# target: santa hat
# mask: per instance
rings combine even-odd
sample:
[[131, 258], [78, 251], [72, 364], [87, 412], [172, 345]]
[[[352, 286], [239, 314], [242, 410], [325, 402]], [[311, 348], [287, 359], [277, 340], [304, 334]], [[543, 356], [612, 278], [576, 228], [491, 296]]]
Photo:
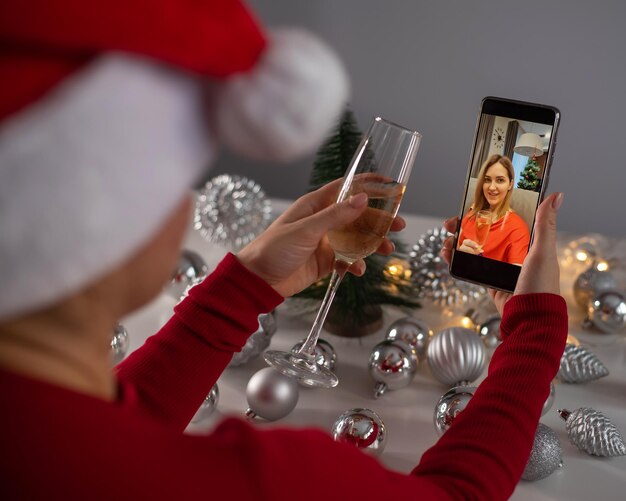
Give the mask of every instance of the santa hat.
[[92, 282], [128, 258], [155, 233], [185, 193], [200, 178], [214, 156], [217, 144], [223, 144], [242, 154], [266, 160], [288, 160], [312, 150], [325, 138], [348, 95], [345, 71], [332, 51], [314, 36], [301, 30], [287, 29], [266, 34], [239, 0], [137, 0], [125, 2], [85, 2], [81, 0], [4, 0], [0, 20], [0, 302], [0, 318], [6, 318], [49, 305]]

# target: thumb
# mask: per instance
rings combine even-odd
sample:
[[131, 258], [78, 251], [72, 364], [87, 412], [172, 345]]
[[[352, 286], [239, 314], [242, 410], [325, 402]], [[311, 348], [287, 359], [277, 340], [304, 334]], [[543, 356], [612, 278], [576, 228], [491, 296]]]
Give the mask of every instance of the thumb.
[[348, 223], [356, 219], [363, 211], [367, 205], [368, 197], [366, 193], [362, 192], [352, 196], [341, 202], [333, 204], [309, 217], [307, 221], [308, 226], [318, 231], [323, 234], [332, 229]]
[[532, 250], [536, 251], [554, 249], [556, 245], [557, 213], [563, 201], [564, 196], [563, 193], [553, 193], [542, 202], [539, 207], [536, 214], [535, 232]]

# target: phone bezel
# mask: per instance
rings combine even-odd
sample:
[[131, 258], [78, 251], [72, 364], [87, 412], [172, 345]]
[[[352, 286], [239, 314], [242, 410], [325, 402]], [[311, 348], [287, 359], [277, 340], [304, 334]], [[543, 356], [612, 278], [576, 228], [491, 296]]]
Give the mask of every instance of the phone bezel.
[[[547, 190], [552, 162], [557, 141], [557, 133], [561, 114], [557, 107], [490, 96], [482, 100], [475, 128], [473, 146], [469, 161], [463, 194], [459, 211], [459, 219], [454, 237], [454, 243], [449, 270], [452, 277], [507, 292], [513, 292], [515, 288], [521, 270], [519, 266], [455, 250], [457, 246], [464, 206], [468, 193], [472, 164], [478, 144], [478, 131], [482, 115], [486, 114], [551, 125], [552, 131], [546, 154], [546, 161], [543, 178], [539, 194], [537, 206], [541, 203]], [[533, 218], [530, 241], [531, 245], [534, 236], [535, 218]]]

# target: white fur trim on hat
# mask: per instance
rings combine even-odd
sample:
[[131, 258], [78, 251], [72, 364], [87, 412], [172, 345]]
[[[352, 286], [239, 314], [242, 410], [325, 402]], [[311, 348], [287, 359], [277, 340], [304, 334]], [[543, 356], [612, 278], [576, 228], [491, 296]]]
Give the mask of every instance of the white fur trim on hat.
[[344, 67], [331, 49], [314, 35], [303, 30], [292, 28], [277, 30], [270, 33], [268, 46], [255, 67], [249, 72], [231, 77], [218, 88], [215, 103], [215, 115], [216, 131], [220, 141], [236, 152], [249, 157], [261, 160], [287, 161], [312, 151], [319, 146], [330, 132], [348, 98], [349, 90], [348, 78]]
[[126, 259], [152, 236], [211, 161], [210, 140], [202, 117], [203, 103], [198, 82], [173, 71], [139, 58], [117, 55], [102, 57], [56, 88], [36, 104], [5, 121], [0, 127], [0, 319], [48, 305], [83, 287]]

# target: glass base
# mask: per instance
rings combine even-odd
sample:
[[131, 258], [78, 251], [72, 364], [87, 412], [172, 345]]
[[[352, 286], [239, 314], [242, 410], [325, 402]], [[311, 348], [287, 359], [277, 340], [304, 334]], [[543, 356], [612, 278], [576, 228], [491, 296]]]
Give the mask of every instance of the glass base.
[[316, 363], [314, 358], [303, 354], [270, 350], [265, 352], [264, 358], [267, 363], [283, 374], [293, 377], [306, 386], [322, 388], [331, 388], [338, 385], [338, 378], [333, 372], [322, 366]]

